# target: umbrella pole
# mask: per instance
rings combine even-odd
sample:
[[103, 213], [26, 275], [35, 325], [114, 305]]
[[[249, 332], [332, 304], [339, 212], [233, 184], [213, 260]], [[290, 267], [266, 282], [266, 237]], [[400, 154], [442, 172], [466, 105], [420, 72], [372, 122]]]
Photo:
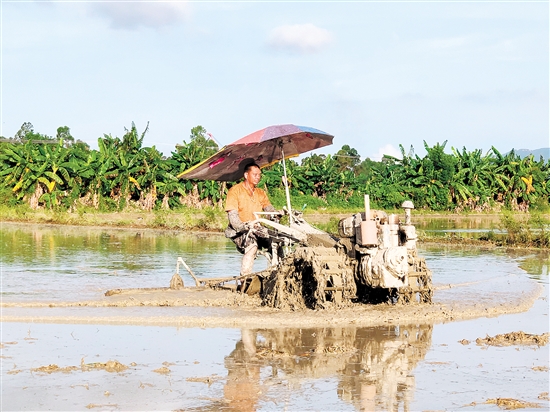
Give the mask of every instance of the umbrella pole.
[[290, 199], [289, 189], [287, 176], [286, 165], [285, 159], [284, 152], [281, 147], [282, 158], [284, 177], [284, 181], [285, 191], [287, 206], [287, 210], [289, 214], [289, 225], [293, 223], [292, 213]]

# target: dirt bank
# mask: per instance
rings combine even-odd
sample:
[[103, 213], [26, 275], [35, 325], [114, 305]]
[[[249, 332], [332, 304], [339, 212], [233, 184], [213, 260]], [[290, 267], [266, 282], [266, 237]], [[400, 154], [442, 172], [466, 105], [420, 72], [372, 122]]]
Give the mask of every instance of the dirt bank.
[[[127, 290], [123, 293], [111, 296], [100, 296], [97, 300], [54, 302], [2, 302], [3, 312], [2, 320], [8, 322], [89, 323], [147, 325], [163, 325], [191, 327], [265, 327], [366, 326], [395, 325], [407, 323], [431, 324], [528, 311], [544, 288], [532, 280], [521, 285], [521, 292], [517, 293], [517, 286], [511, 281], [510, 290], [495, 292], [490, 298], [466, 291], [472, 285], [436, 285], [433, 304], [390, 305], [386, 304], [373, 305], [353, 304], [346, 307], [318, 310], [287, 311], [263, 307], [259, 298], [224, 290], [189, 288], [182, 290], [161, 289], [157, 290]], [[447, 297], [449, 288], [456, 291], [456, 298]], [[448, 292], [444, 297], [437, 296], [444, 291]]]

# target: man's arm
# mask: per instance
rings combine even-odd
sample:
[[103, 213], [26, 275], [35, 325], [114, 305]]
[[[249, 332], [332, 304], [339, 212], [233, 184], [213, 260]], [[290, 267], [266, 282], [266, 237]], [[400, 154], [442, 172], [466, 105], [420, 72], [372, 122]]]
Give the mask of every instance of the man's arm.
[[238, 233], [243, 232], [248, 229], [245, 223], [242, 222], [240, 218], [237, 210], [230, 210], [226, 213], [228, 213], [228, 218], [230, 226]]

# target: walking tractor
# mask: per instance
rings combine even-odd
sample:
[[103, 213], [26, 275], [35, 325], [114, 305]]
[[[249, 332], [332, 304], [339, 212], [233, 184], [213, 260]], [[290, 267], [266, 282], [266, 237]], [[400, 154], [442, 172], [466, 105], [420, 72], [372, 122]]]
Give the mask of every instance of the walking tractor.
[[[433, 292], [431, 280], [432, 276], [423, 257], [418, 257], [416, 245], [417, 237], [415, 228], [411, 221], [412, 201], [403, 202], [404, 218], [378, 210], [370, 210], [368, 194], [365, 198], [365, 211], [340, 220], [338, 227], [338, 237], [312, 227], [305, 221], [301, 212], [293, 211], [288, 227], [259, 216], [256, 222], [262, 224], [261, 235], [270, 239], [271, 249], [259, 251], [268, 259], [268, 268], [240, 280], [245, 283], [242, 291], [249, 294], [260, 294], [265, 305], [279, 308], [287, 307], [295, 309], [307, 307], [312, 309], [343, 305], [354, 302], [373, 303], [387, 302], [398, 303], [431, 303]], [[217, 287], [224, 287], [225, 282], [221, 282]]]
[[268, 248], [258, 251], [268, 259], [267, 270], [236, 278], [198, 279], [193, 275], [196, 285], [217, 288], [235, 288], [240, 281], [239, 290], [250, 295], [259, 294], [265, 306], [290, 309], [339, 307], [355, 303], [431, 303], [433, 292], [431, 280], [432, 276], [424, 259], [418, 256], [416, 245], [417, 237], [415, 228], [411, 221], [412, 201], [403, 202], [404, 217], [378, 210], [370, 210], [369, 196], [365, 194], [365, 210], [340, 220], [338, 227], [338, 237], [317, 229], [306, 223], [302, 212], [291, 209], [285, 159], [331, 144], [334, 136], [313, 128], [286, 124], [267, 127], [242, 138], [226, 146], [205, 161], [181, 173], [178, 177], [189, 179], [226, 181], [236, 181], [243, 177], [245, 165], [254, 162], [261, 168], [282, 161], [284, 175], [282, 181], [285, 187], [286, 203], [285, 213], [288, 223], [284, 225], [276, 221], [274, 214], [269, 212], [257, 213], [255, 221], [251, 222], [249, 232], [268, 241]]

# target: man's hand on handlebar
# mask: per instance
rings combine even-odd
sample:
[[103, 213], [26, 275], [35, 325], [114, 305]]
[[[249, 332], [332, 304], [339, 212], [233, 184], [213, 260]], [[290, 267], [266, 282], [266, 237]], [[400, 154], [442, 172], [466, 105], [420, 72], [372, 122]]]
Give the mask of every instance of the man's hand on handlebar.
[[284, 216], [285, 212], [284, 210], [274, 210], [269, 217], [270, 220], [278, 223], [280, 219]]
[[239, 227], [237, 231], [238, 233], [249, 232], [251, 231], [256, 235], [260, 237], [266, 238], [270, 237], [267, 229], [259, 223], [255, 221], [248, 221], [250, 222], [245, 222]]
[[269, 238], [269, 234], [267, 228], [259, 224], [256, 224], [252, 229], [254, 234], [259, 237], [265, 238]]
[[250, 222], [241, 222], [235, 229], [237, 233], [241, 233], [249, 231], [253, 226], [254, 225]]

